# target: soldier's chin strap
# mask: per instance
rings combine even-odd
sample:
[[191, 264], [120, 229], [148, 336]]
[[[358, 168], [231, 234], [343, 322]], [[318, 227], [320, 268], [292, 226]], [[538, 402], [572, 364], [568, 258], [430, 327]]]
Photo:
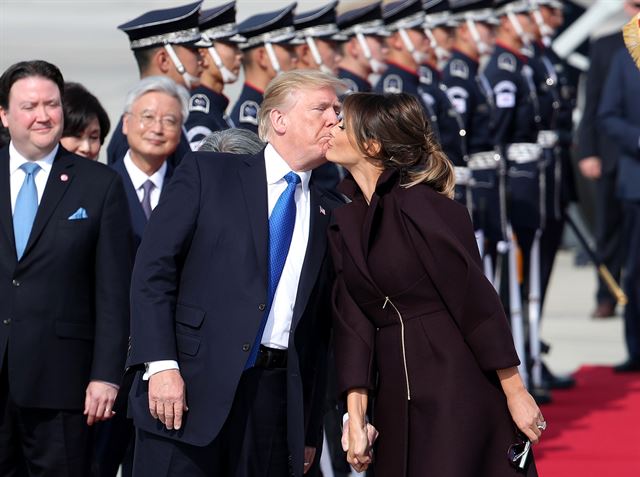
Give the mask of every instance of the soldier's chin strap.
[[372, 71], [375, 74], [380, 74], [384, 72], [387, 68], [387, 64], [374, 58], [365, 37], [363, 33], [359, 32], [356, 35], [357, 40], [362, 50], [365, 57], [369, 63]]
[[222, 79], [223, 83], [228, 84], [233, 83], [238, 80], [238, 76], [234, 74], [225, 66], [212, 41], [207, 36], [203, 34], [203, 39], [210, 41], [213, 45], [207, 48], [207, 49], [216, 66], [220, 72]]
[[450, 58], [450, 52], [444, 48], [439, 44], [432, 31], [428, 28], [424, 28], [424, 32], [428, 39], [431, 47], [434, 51], [437, 59], [438, 65], [442, 65], [446, 63]]
[[321, 71], [328, 74], [332, 75], [335, 73], [331, 69], [324, 64], [318, 49], [315, 41], [313, 37], [309, 36], [305, 37], [305, 41], [312, 55], [314, 61], [318, 67]]
[[534, 19], [539, 29], [541, 37], [542, 42], [546, 47], [550, 47], [552, 42], [552, 38], [554, 34], [554, 30], [545, 22], [541, 13], [539, 9], [535, 9], [532, 13]]
[[480, 35], [477, 29], [475, 21], [468, 18], [466, 20], [466, 24], [474, 42], [475, 42], [479, 56], [486, 56], [491, 54], [491, 46], [481, 39]]
[[533, 56], [533, 49], [531, 43], [531, 36], [524, 31], [520, 22], [516, 15], [512, 12], [507, 12], [507, 16], [513, 27], [516, 33], [523, 43], [523, 53], [528, 56]]
[[419, 65], [426, 63], [428, 58], [426, 53], [419, 51], [416, 49], [407, 32], [405, 28], [399, 28], [398, 32], [407, 50], [411, 55], [415, 62]]
[[274, 49], [272, 43], [268, 42], [267, 41], [264, 45], [266, 51], [272, 66], [277, 75], [279, 75], [282, 71]]
[[200, 82], [200, 78], [189, 73], [181, 62], [171, 44], [165, 44], [164, 48], [174, 64], [178, 72], [182, 77], [184, 81], [187, 88], [190, 89], [196, 87]]

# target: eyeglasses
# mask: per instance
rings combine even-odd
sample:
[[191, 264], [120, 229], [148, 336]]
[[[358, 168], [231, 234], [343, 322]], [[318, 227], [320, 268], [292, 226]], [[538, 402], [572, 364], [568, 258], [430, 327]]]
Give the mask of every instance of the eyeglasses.
[[160, 123], [163, 129], [174, 132], [180, 129], [181, 125], [179, 120], [173, 116], [169, 116], [157, 117], [152, 114], [148, 113], [141, 113], [143, 114], [136, 115], [140, 122], [140, 126], [145, 129], [149, 128], [156, 124], [156, 121]]
[[528, 440], [513, 444], [510, 446], [507, 452], [507, 456], [510, 464], [514, 467], [518, 469], [524, 469], [527, 463], [527, 459], [530, 452], [531, 444], [532, 443]]

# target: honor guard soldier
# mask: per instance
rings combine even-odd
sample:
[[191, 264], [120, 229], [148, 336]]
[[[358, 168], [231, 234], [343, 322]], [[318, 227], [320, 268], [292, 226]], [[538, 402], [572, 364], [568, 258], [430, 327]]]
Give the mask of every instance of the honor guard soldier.
[[258, 113], [263, 97], [263, 93], [269, 82], [281, 72], [295, 69], [297, 61], [292, 42], [297, 43], [293, 21], [293, 10], [297, 7], [295, 2], [280, 10], [251, 16], [238, 25], [238, 33], [247, 40], [239, 45], [243, 53], [243, 62], [245, 81], [242, 91], [231, 113], [231, 119], [236, 127], [250, 130], [258, 134]]
[[473, 219], [479, 246], [485, 265], [486, 276], [495, 283], [494, 268], [497, 242], [503, 240], [500, 219], [500, 207], [497, 172], [497, 163], [491, 131], [494, 102], [492, 89], [480, 68], [481, 59], [490, 55], [494, 45], [493, 29], [496, 21], [492, 8], [493, 0], [450, 0], [452, 18], [457, 24], [454, 34], [454, 40], [451, 59], [443, 70], [443, 82], [447, 87], [447, 94], [462, 121], [466, 134], [463, 138], [468, 156], [467, 166], [473, 183]]
[[[195, 44], [202, 40], [198, 24], [199, 12], [202, 1], [186, 5], [167, 9], [151, 11], [117, 27], [128, 35], [131, 49], [137, 62], [141, 79], [151, 76], [167, 76], [178, 84], [190, 89], [197, 86], [202, 69], [201, 59]], [[126, 137], [122, 131], [122, 117], [114, 131], [107, 149], [108, 164], [111, 164], [123, 158], [129, 148]], [[184, 155], [191, 150], [183, 127], [180, 144], [177, 150], [168, 160], [175, 167]]]
[[337, 22], [342, 34], [346, 36], [348, 40], [340, 44], [342, 58], [338, 68], [338, 77], [344, 81], [348, 87], [350, 92], [372, 92], [372, 86], [368, 79], [371, 74], [381, 75], [388, 67], [384, 60], [387, 50], [383, 39], [389, 34], [385, 30], [382, 16], [381, 1], [376, 1], [365, 6], [347, 11], [338, 16]]
[[339, 44], [348, 38], [341, 34], [336, 22], [336, 7], [339, 1], [335, 0], [316, 10], [305, 12], [295, 16], [294, 23], [296, 30], [296, 36], [301, 44], [295, 46], [298, 69], [316, 69], [331, 75], [336, 75], [341, 56], [339, 52]]
[[238, 44], [246, 40], [237, 33], [235, 21], [236, 13], [235, 0], [218, 7], [202, 11], [199, 18], [199, 26], [205, 46], [200, 49], [203, 65], [203, 70], [200, 79], [200, 85], [193, 90], [191, 96], [189, 104], [189, 116], [185, 126], [190, 144], [194, 149], [210, 132], [226, 129], [234, 126], [225, 112], [230, 100], [223, 94], [224, 85], [237, 82], [242, 57]]
[[442, 69], [450, 58], [453, 45], [453, 34], [457, 23], [452, 19], [449, 0], [427, 0], [422, 3], [426, 13], [424, 26], [425, 32], [436, 55], [438, 68]]

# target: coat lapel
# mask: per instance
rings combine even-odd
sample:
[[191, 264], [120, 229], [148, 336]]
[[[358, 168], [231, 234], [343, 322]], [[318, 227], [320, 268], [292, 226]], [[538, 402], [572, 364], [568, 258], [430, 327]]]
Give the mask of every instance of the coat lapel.
[[124, 164], [124, 161], [118, 161], [112, 165], [112, 168], [118, 172], [122, 179], [130, 211], [131, 220], [134, 233], [137, 237], [141, 238], [147, 221], [146, 217], [134, 186]]
[[294, 312], [293, 316], [291, 329], [295, 329], [297, 323], [306, 308], [307, 302], [315, 284], [324, 258], [327, 245], [327, 229], [329, 222], [330, 205], [324, 202], [322, 194], [312, 186], [310, 188], [310, 214], [309, 237], [308, 243], [297, 292]]
[[15, 240], [13, 228], [13, 221], [11, 207], [10, 176], [9, 173], [9, 151], [8, 146], [0, 150], [0, 226], [6, 237], [7, 243], [11, 245], [11, 249], [15, 258]]
[[60, 147], [53, 163], [37, 213], [34, 222], [33, 226], [23, 257], [27, 255], [41, 234], [63, 196], [73, 181], [74, 175], [74, 161], [73, 156], [61, 147]]
[[247, 167], [239, 171], [240, 179], [253, 237], [259, 273], [265, 279], [265, 290], [267, 285], [266, 281], [268, 273], [267, 265], [268, 249], [268, 209], [267, 186], [266, 172], [264, 158], [264, 151], [254, 156], [247, 156], [244, 161]]

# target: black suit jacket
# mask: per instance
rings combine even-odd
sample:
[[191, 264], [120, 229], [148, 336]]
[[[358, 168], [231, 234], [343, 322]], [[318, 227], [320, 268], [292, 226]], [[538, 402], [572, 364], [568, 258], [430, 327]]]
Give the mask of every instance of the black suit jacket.
[[585, 96], [585, 103], [582, 120], [578, 132], [578, 141], [577, 146], [579, 159], [598, 155], [602, 161], [603, 172], [610, 173], [615, 171], [619, 150], [616, 142], [603, 132], [599, 126], [597, 118], [598, 111], [611, 62], [615, 52], [624, 47], [623, 37], [621, 31], [595, 40], [590, 47], [590, 68], [587, 76]]
[[[137, 249], [141, 241], [147, 223], [147, 219], [137, 194], [123, 160], [112, 163], [111, 167], [121, 176], [126, 194], [129, 208], [131, 224], [133, 232], [134, 250]], [[168, 162], [165, 174], [163, 186], [161, 193], [162, 196], [173, 172], [173, 166]]]
[[[196, 153], [185, 156], [148, 224], [137, 257], [132, 280], [132, 344], [128, 365], [160, 360], [177, 360], [186, 385], [188, 411], [181, 431], [169, 431], [149, 415], [147, 385], [138, 372], [130, 397], [131, 410], [136, 426], [146, 431], [199, 446], [209, 444], [218, 434], [228, 415], [237, 386], [259, 327], [267, 297], [268, 211], [265, 160], [263, 152], [253, 156], [206, 153]], [[326, 350], [330, 322], [329, 303], [331, 265], [327, 258], [326, 230], [332, 209], [342, 202], [336, 198], [310, 184], [310, 235], [296, 299], [290, 335], [287, 377], [288, 416], [288, 439], [295, 475], [302, 475], [304, 445], [321, 446]]]
[[[19, 262], [16, 257], [10, 196], [9, 165], [9, 152], [7, 146], [0, 151], [0, 301], [0, 366], [7, 365], [10, 394], [16, 404], [23, 407], [78, 410], [83, 408], [87, 383], [92, 380], [120, 383], [126, 356], [129, 314], [127, 298], [132, 263], [131, 236], [125, 193], [119, 176], [106, 166], [72, 154], [60, 147], [53, 164], [25, 251]], [[87, 218], [76, 220], [67, 219], [81, 207], [86, 210]]]

